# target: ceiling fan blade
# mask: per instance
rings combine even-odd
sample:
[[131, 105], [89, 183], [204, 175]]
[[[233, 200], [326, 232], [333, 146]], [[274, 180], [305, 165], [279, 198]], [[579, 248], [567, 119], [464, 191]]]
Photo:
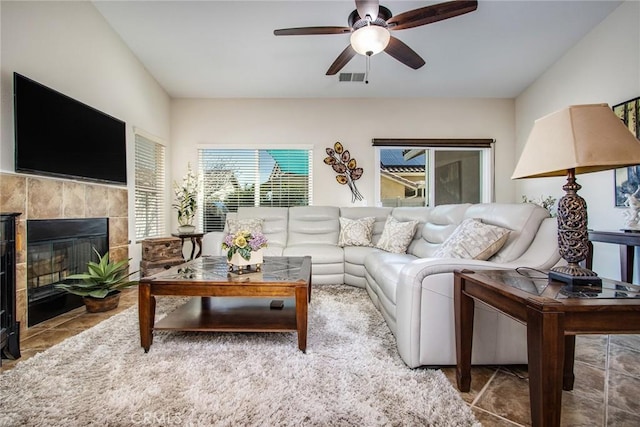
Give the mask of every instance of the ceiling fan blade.
[[391, 56], [402, 63], [414, 69], [417, 69], [425, 65], [425, 62], [419, 55], [403, 42], [392, 36], [387, 46], [384, 51]]
[[324, 26], [326, 27], [304, 27], [296, 28], [278, 29], [274, 30], [274, 35], [278, 36], [299, 35], [322, 35], [339, 34], [343, 34], [352, 32], [352, 28], [350, 27]]
[[375, 21], [377, 18], [379, 10], [379, 0], [355, 0], [356, 8], [361, 19], [365, 19], [368, 14], [371, 18], [371, 22]]
[[325, 75], [334, 75], [338, 72], [356, 55], [356, 51], [349, 44], [336, 59], [331, 65]]
[[398, 30], [411, 28], [436, 22], [471, 12], [477, 9], [477, 0], [456, 0], [433, 5], [405, 12], [390, 18], [387, 22], [390, 30]]

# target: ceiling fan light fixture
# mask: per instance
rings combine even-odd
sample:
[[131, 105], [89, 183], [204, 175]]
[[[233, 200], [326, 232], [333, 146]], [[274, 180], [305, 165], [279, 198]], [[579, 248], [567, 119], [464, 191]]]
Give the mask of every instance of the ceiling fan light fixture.
[[386, 28], [376, 25], [367, 25], [358, 29], [352, 33], [350, 40], [351, 45], [358, 54], [369, 56], [382, 52], [387, 46], [390, 40], [390, 33]]

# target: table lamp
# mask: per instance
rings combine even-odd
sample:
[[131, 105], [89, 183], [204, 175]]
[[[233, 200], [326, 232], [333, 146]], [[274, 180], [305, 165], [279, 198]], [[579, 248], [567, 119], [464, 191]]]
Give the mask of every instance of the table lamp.
[[591, 104], [570, 106], [536, 120], [511, 179], [540, 177], [567, 176], [567, 181], [563, 188], [565, 195], [559, 200], [557, 212], [559, 253], [568, 265], [554, 267], [549, 274], [549, 278], [572, 285], [581, 286], [601, 286], [601, 280], [594, 272], [579, 265], [588, 256], [587, 204], [577, 193], [581, 187], [576, 181], [576, 174], [595, 172], [640, 164], [640, 142], [606, 104]]

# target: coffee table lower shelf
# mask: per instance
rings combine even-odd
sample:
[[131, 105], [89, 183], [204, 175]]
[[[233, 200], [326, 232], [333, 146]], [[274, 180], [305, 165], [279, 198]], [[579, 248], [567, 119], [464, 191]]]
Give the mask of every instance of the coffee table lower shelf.
[[283, 309], [270, 309], [270, 303], [272, 299], [258, 298], [202, 297], [193, 297], [188, 302], [181, 306], [153, 325], [154, 330], [209, 331], [262, 332], [282, 332], [297, 331], [295, 304], [294, 299], [283, 299], [285, 303]]

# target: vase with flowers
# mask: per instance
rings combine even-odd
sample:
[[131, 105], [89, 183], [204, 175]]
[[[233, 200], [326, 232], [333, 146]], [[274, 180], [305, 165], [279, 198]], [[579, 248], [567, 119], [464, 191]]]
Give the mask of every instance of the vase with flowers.
[[229, 267], [229, 271], [233, 271], [237, 267], [238, 274], [242, 274], [245, 267], [248, 267], [252, 265], [256, 265], [256, 271], [260, 271], [263, 261], [262, 249], [267, 247], [267, 240], [263, 234], [259, 232], [252, 232], [245, 230], [241, 230], [235, 233], [230, 233], [226, 235], [222, 243], [222, 248], [227, 251], [227, 262]]
[[176, 209], [178, 222], [179, 226], [177, 230], [181, 233], [191, 233], [195, 231], [194, 221], [197, 209], [198, 185], [198, 176], [192, 170], [190, 164], [188, 164], [188, 169], [181, 183], [174, 181], [174, 185], [175, 203], [171, 206]]

